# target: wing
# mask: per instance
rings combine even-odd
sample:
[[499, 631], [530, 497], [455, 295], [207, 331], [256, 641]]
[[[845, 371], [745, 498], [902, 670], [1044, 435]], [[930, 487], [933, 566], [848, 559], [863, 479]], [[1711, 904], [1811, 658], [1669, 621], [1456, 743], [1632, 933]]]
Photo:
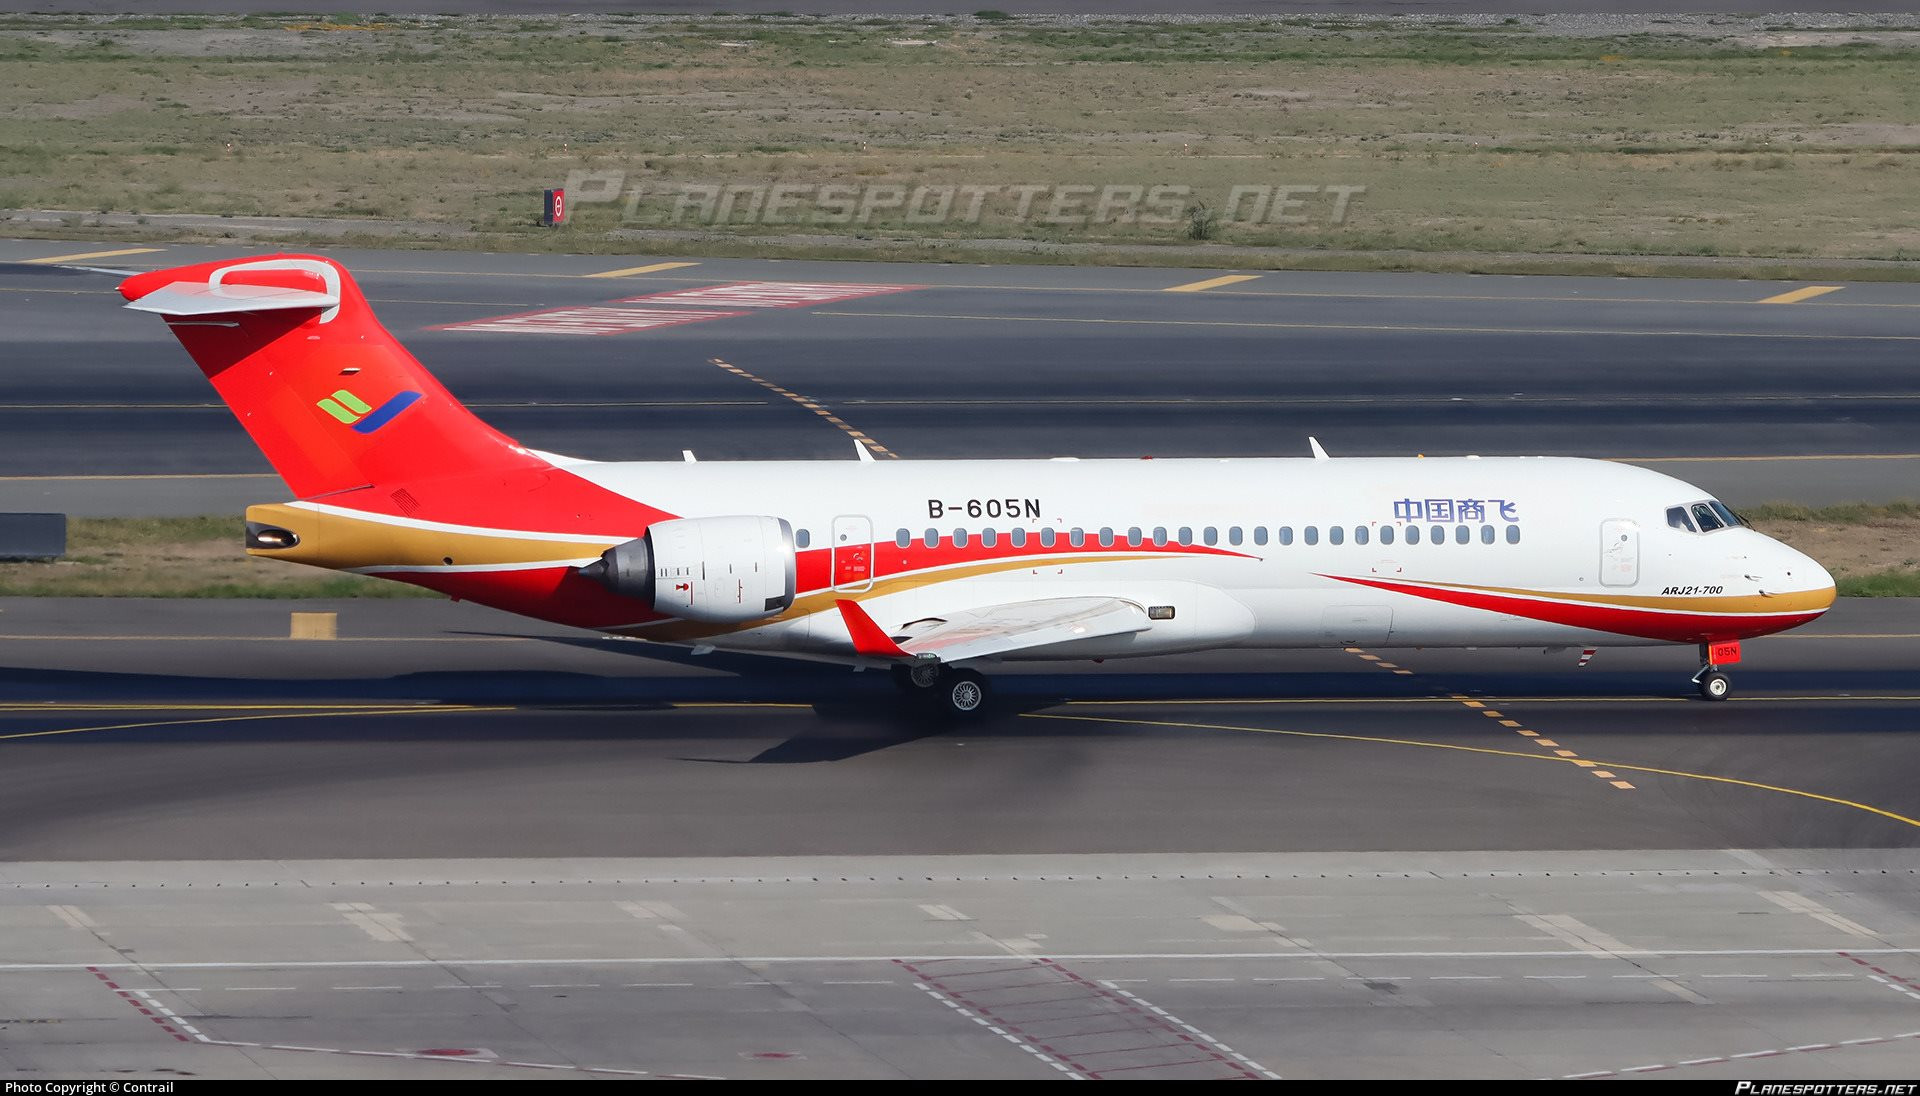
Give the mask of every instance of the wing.
[[860, 655], [882, 658], [914, 659], [932, 656], [947, 664], [1007, 654], [1077, 640], [1143, 631], [1151, 625], [1144, 609], [1131, 602], [1109, 597], [1072, 597], [1034, 600], [962, 611], [944, 616], [939, 623], [908, 638], [896, 639], [887, 635], [854, 600], [836, 602]]

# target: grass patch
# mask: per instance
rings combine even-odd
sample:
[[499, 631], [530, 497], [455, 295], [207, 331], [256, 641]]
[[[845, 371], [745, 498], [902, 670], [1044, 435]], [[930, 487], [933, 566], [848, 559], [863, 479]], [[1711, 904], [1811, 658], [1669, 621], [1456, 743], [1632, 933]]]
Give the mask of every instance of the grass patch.
[[1843, 597], [1920, 597], [1920, 569], [1895, 569], [1876, 573], [1841, 577], [1837, 578], [1837, 593]]
[[1741, 509], [1740, 516], [1758, 525], [1772, 525], [1779, 522], [1814, 523], [1838, 525], [1860, 525], [1920, 519], [1920, 502], [1902, 500], [1883, 504], [1850, 503], [1821, 507], [1809, 507], [1801, 504], [1777, 502]]
[[[1784, 258], [1816, 268], [1820, 259], [1920, 257], [1910, 198], [1920, 186], [1920, 52], [1894, 31], [1778, 48], [1750, 31], [1593, 37], [1357, 19], [1187, 24], [1116, 20], [1078, 26], [982, 14], [976, 19], [867, 22], [797, 18], [520, 21], [479, 17], [102, 18], [6, 16], [0, 28], [0, 197], [20, 208], [346, 217], [477, 227], [489, 248], [591, 250], [622, 222], [622, 203], [576, 204], [570, 230], [537, 228], [539, 191], [578, 171], [615, 171], [657, 197], [692, 184], [1175, 186], [1216, 212], [1218, 243], [1328, 250]], [[1051, 224], [1006, 193], [985, 201], [977, 217], [922, 225], [894, 207], [847, 231], [897, 237], [919, 258], [981, 238], [1155, 246], [1186, 242], [1192, 222]], [[1238, 217], [1228, 196], [1238, 186], [1364, 187], [1337, 224], [1323, 195], [1308, 200], [1302, 225]], [[721, 230], [751, 248], [769, 227], [738, 225]], [[842, 231], [793, 221], [777, 231]]]
[[169, 518], [74, 518], [68, 524], [68, 556], [60, 561], [0, 563], [0, 596], [223, 598], [402, 598], [443, 596], [412, 585], [357, 575], [334, 573], [282, 561], [247, 556], [242, 546], [242, 520], [234, 515]]

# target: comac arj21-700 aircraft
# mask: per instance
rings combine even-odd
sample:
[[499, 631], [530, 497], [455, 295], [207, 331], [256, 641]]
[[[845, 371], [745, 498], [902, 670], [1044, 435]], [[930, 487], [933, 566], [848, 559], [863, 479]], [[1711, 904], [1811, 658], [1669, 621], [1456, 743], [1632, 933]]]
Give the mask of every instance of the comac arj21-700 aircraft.
[[326, 258], [280, 255], [139, 273], [119, 286], [131, 308], [161, 315], [299, 500], [247, 509], [249, 553], [396, 580], [531, 617], [665, 644], [782, 654], [893, 669], [897, 681], [956, 714], [980, 711], [989, 695], [979, 668], [1003, 660], [1089, 660], [1222, 648], [1700, 646], [1699, 692], [1721, 700], [1742, 640], [1803, 625], [1831, 607], [1835, 584], [1816, 561], [1749, 528], [1707, 493], [1666, 475], [1609, 462], [1558, 458], [1336, 458], [1244, 459], [597, 463], [529, 449], [489, 427], [463, 406], [380, 325], [348, 271]]

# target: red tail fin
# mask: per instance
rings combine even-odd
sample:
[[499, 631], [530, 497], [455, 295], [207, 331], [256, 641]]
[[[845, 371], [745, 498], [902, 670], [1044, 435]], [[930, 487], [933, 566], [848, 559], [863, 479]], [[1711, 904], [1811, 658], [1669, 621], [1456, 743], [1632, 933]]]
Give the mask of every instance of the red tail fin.
[[118, 287], [132, 308], [159, 313], [296, 496], [309, 498], [364, 486], [381, 486], [451, 475], [547, 466], [544, 462], [478, 419], [441, 386], [378, 322], [351, 276], [333, 260], [311, 256], [275, 255], [255, 259], [212, 262], [136, 275]]

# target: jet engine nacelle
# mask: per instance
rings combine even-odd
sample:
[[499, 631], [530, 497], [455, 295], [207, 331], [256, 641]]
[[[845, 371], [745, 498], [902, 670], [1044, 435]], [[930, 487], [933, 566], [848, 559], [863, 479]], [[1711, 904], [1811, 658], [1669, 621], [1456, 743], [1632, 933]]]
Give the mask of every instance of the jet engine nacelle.
[[737, 623], [766, 618], [791, 607], [797, 591], [796, 558], [792, 528], [786, 520], [765, 516], [726, 516], [666, 520], [652, 525], [644, 537], [612, 547], [580, 573], [621, 595], [649, 602], [659, 613], [685, 619], [717, 623]]

